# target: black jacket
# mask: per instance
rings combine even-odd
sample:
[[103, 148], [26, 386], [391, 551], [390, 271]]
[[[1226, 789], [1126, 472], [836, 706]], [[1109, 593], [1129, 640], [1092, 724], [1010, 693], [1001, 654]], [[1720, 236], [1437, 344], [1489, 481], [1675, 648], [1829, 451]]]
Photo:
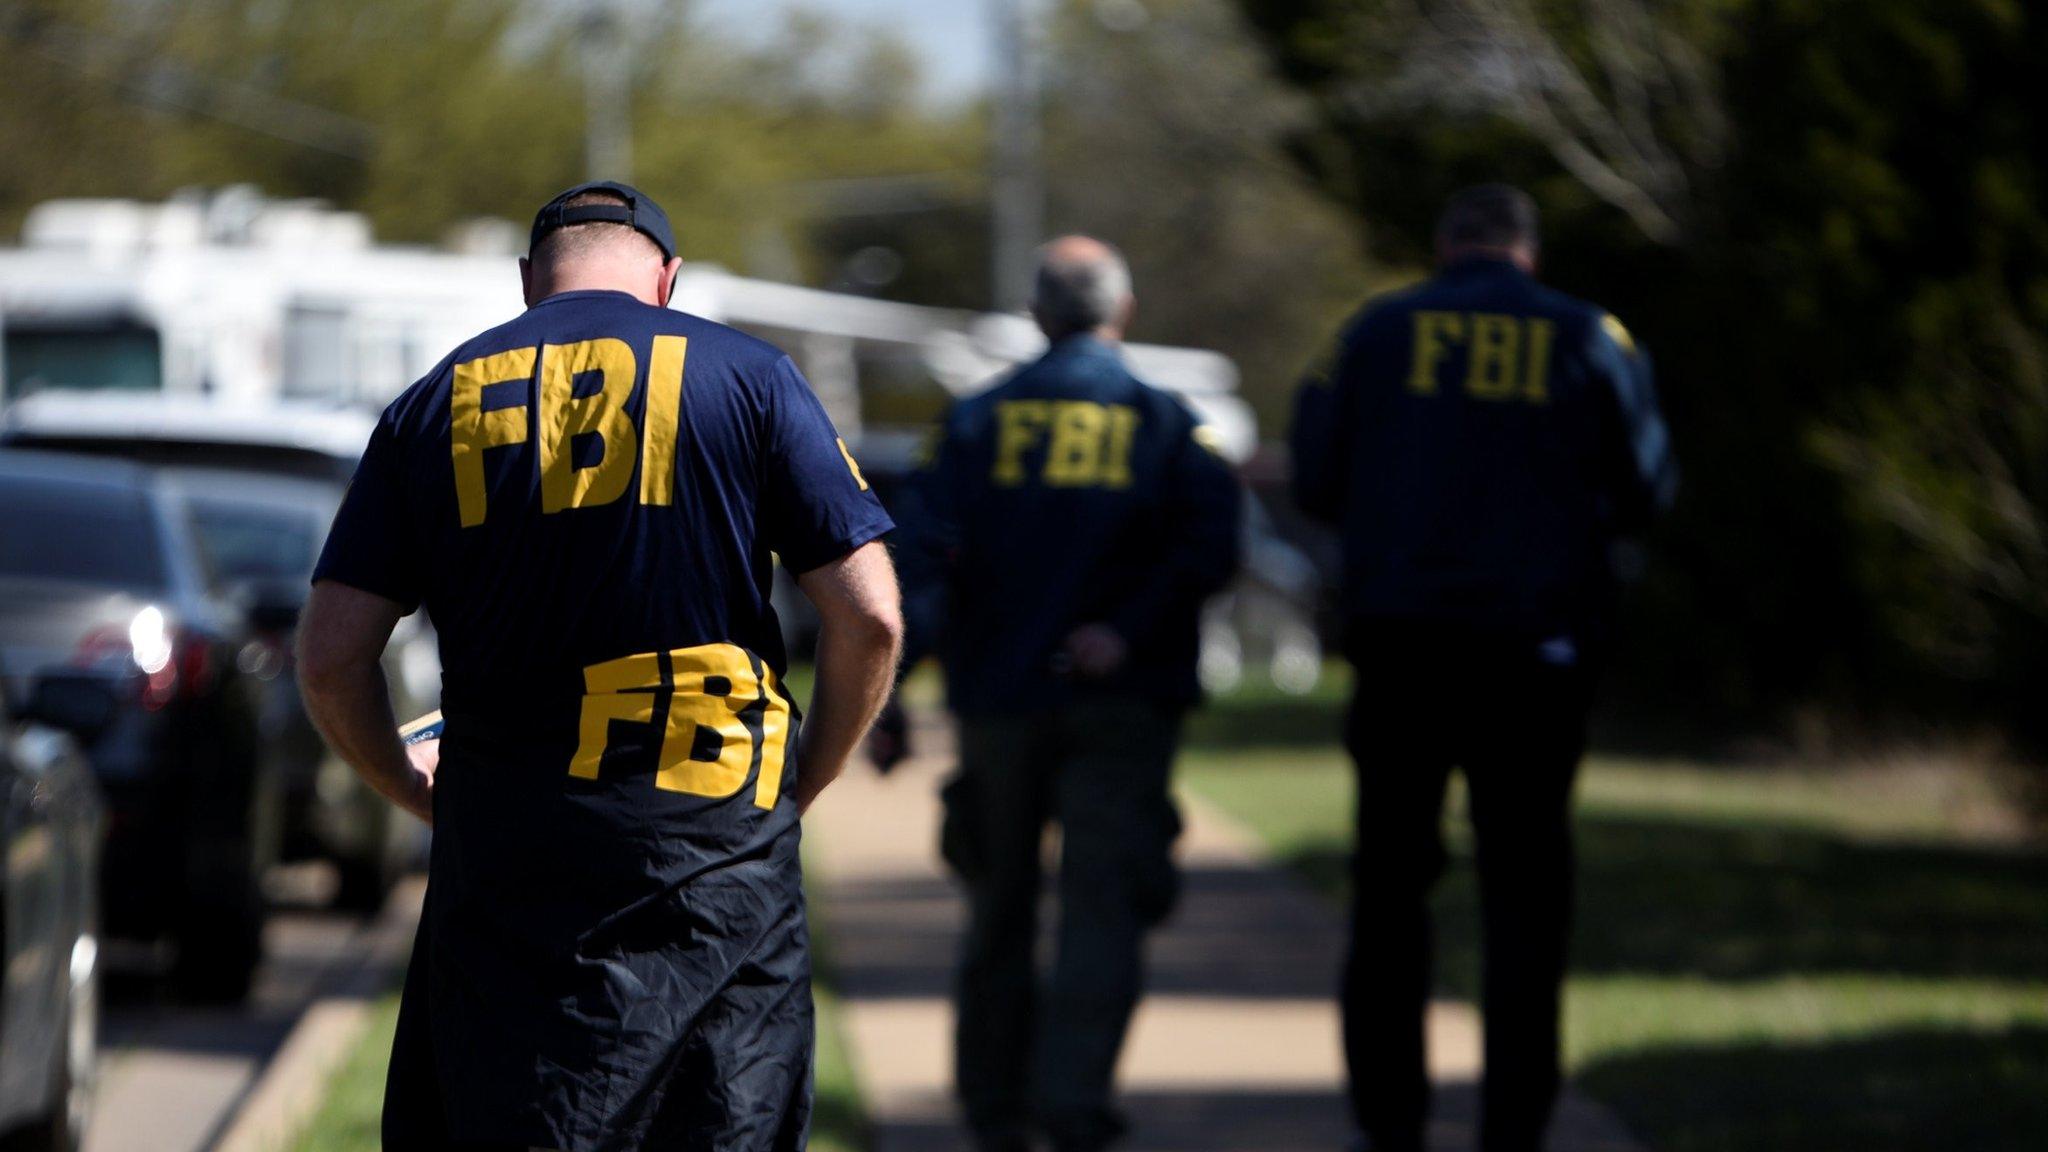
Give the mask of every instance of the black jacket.
[[[1233, 575], [1238, 563], [1239, 483], [1211, 446], [1212, 436], [1179, 400], [1134, 378], [1114, 347], [1090, 336], [1068, 337], [994, 389], [956, 404], [944, 422], [937, 445], [899, 508], [899, 542], [912, 656], [936, 647], [945, 666], [950, 704], [963, 715], [1044, 707], [1091, 689], [1135, 692], [1181, 706], [1195, 700], [1199, 608]], [[1112, 626], [1131, 647], [1127, 665], [1108, 681], [1081, 681], [1064, 669], [1059, 648], [1074, 628], [1097, 621]]]

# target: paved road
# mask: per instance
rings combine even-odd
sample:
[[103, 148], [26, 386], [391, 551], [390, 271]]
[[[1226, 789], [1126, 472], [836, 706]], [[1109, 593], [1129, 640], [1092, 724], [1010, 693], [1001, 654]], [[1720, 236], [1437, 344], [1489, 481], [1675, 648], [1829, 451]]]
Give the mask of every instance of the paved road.
[[363, 919], [302, 905], [276, 912], [266, 934], [266, 959], [249, 1002], [239, 1009], [194, 1008], [177, 1004], [137, 958], [116, 953], [107, 971], [99, 1093], [84, 1152], [202, 1152], [213, 1144], [227, 1120], [308, 1004], [342, 972], [361, 945]]

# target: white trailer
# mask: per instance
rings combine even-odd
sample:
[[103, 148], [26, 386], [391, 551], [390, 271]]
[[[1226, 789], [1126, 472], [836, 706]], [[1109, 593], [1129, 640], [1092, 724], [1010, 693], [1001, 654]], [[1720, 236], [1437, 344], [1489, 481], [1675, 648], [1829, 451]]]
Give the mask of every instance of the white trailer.
[[[0, 250], [0, 401], [45, 387], [124, 389], [234, 399], [313, 399], [379, 406], [425, 372], [462, 339], [517, 314], [522, 305], [514, 259], [524, 235], [514, 224], [485, 221], [467, 227], [455, 251], [375, 244], [366, 218], [309, 201], [268, 201], [249, 188], [150, 202], [59, 199], [30, 210], [19, 248]], [[971, 394], [1043, 348], [1043, 340], [1025, 317], [913, 306], [736, 276], [712, 265], [688, 265], [680, 276], [673, 306], [761, 334], [793, 354], [842, 428], [879, 466], [899, 463], [947, 395]], [[1129, 353], [1139, 375], [1181, 395], [1218, 430], [1230, 455], [1247, 457], [1257, 442], [1251, 410], [1236, 395], [1238, 372], [1225, 356], [1204, 350], [1133, 345]]]

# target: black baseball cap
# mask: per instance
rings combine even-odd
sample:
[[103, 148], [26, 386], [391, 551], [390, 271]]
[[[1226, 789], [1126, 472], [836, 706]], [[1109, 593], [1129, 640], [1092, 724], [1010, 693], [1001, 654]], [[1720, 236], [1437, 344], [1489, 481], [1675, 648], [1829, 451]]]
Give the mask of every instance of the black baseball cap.
[[[573, 187], [557, 195], [537, 213], [531, 229], [529, 253], [551, 232], [570, 225], [597, 222], [626, 224], [648, 237], [661, 249], [665, 260], [675, 258], [676, 246], [668, 216], [657, 203], [629, 185], [610, 181], [595, 181]], [[624, 204], [596, 203], [565, 208], [566, 203], [577, 196], [592, 192], [609, 193], [622, 199]]]

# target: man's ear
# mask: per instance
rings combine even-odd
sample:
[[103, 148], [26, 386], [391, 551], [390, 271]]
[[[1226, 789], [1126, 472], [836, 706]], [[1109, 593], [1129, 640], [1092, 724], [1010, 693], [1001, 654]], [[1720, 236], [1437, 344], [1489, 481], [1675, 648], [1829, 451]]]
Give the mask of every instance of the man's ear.
[[683, 260], [679, 257], [669, 259], [663, 266], [661, 281], [657, 287], [656, 300], [657, 306], [667, 308], [673, 295], [674, 288]]
[[1137, 305], [1135, 294], [1126, 294], [1123, 299], [1118, 309], [1116, 326], [1119, 338], [1128, 333], [1134, 321]]
[[522, 287], [522, 294], [525, 304], [529, 307], [536, 303], [534, 296], [533, 269], [529, 257], [520, 257], [518, 263]]

